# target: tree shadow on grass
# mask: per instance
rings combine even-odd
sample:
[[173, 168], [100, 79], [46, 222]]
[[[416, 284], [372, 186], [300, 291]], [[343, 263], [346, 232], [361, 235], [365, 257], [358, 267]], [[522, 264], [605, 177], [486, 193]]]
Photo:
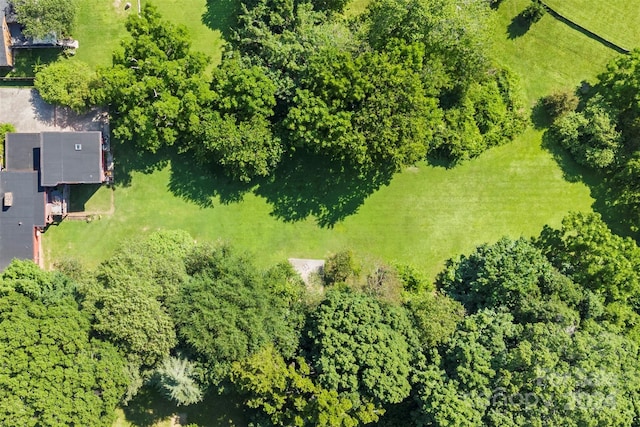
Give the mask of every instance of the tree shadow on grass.
[[229, 40], [232, 28], [236, 26], [237, 19], [236, 18], [241, 10], [239, 0], [207, 0], [206, 9], [201, 18], [204, 25], [213, 30], [219, 30], [222, 34], [225, 40]]
[[174, 155], [171, 160], [171, 174], [168, 189], [176, 196], [193, 203], [203, 208], [209, 208], [214, 206], [213, 198], [218, 197], [221, 204], [227, 204], [241, 202], [244, 195], [256, 185], [233, 181], [224, 175], [223, 171], [214, 166], [207, 167], [195, 164], [190, 154], [186, 153], [182, 155]]
[[298, 155], [286, 160], [275, 172], [272, 178], [260, 184], [254, 192], [263, 197], [273, 206], [272, 215], [286, 222], [294, 222], [303, 220], [311, 216], [315, 217], [319, 226], [331, 228], [338, 222], [355, 213], [368, 196], [384, 185], [388, 185], [394, 173], [394, 169], [381, 167], [362, 172], [358, 172], [318, 156]]
[[530, 118], [536, 130], [548, 129], [553, 123], [553, 119], [544, 105], [544, 98], [539, 98], [536, 103], [532, 108]]
[[511, 22], [507, 28], [508, 34], [508, 39], [515, 39], [520, 37], [524, 35], [528, 32], [532, 25], [531, 21], [525, 18], [522, 12], [514, 17]]
[[622, 207], [616, 206], [614, 202], [618, 197], [616, 193], [616, 185], [612, 184], [611, 176], [599, 173], [577, 163], [569, 152], [559, 145], [550, 131], [545, 131], [542, 146], [550, 152], [562, 170], [564, 178], [570, 182], [582, 182], [589, 188], [591, 197], [593, 198], [592, 209], [601, 215], [604, 221], [613, 232], [621, 236], [627, 236], [637, 239], [638, 235], [633, 230], [632, 216]]
[[395, 171], [393, 168], [379, 167], [359, 172], [322, 157], [298, 153], [282, 161], [281, 165], [267, 178], [260, 179], [248, 184], [235, 181], [226, 176], [220, 168], [213, 166], [205, 167], [196, 163], [190, 153], [177, 154], [174, 148], [163, 149], [154, 154], [140, 151], [136, 147], [119, 143], [114, 146], [115, 186], [131, 186], [133, 172], [149, 174], [171, 165], [168, 189], [173, 195], [203, 208], [213, 208], [216, 197], [222, 205], [241, 202], [245, 194], [251, 192], [264, 198], [272, 207], [271, 215], [286, 222], [301, 221], [313, 216], [320, 227], [331, 227], [348, 216], [356, 213], [367, 197], [384, 185], [389, 185]]
[[150, 174], [156, 171], [164, 169], [169, 163], [170, 154], [170, 150], [166, 149], [162, 149], [155, 153], [144, 151], [130, 144], [118, 142], [112, 139], [112, 147], [114, 159], [114, 184], [117, 186], [127, 187], [131, 185], [132, 177], [132, 172], [141, 172], [146, 174]]
[[152, 427], [176, 414], [186, 414], [186, 423], [193, 423], [203, 427], [239, 427], [248, 425], [249, 417], [238, 396], [232, 394], [220, 395], [213, 393], [208, 393], [203, 401], [197, 404], [179, 407], [166, 399], [154, 388], [147, 386], [141, 389], [134, 399], [122, 408], [127, 421], [138, 427]]

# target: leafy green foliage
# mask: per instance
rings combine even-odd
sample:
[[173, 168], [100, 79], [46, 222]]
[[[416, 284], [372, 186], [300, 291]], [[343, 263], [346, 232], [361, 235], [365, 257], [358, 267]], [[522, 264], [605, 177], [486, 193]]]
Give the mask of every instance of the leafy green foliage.
[[640, 389], [635, 366], [638, 347], [623, 337], [611, 333], [590, 322], [582, 328], [568, 329], [554, 322], [516, 325], [508, 314], [482, 310], [468, 318], [454, 335], [448, 348], [442, 352], [439, 369], [430, 368], [424, 374], [417, 397], [420, 410], [415, 413], [416, 425], [445, 425], [498, 426], [539, 425], [543, 418], [545, 426], [577, 426], [593, 422], [618, 426], [629, 425], [638, 412], [632, 401]]
[[190, 279], [183, 287], [172, 305], [180, 339], [189, 351], [210, 368], [210, 373], [214, 379], [219, 375], [226, 375], [231, 362], [245, 358], [269, 343], [276, 344], [284, 354], [292, 355], [296, 347], [300, 318], [296, 314], [296, 302], [290, 292], [270, 293], [277, 282], [277, 275], [272, 275], [266, 281], [247, 257], [234, 251], [228, 246], [213, 247], [205, 245], [197, 248], [187, 259], [187, 269]]
[[233, 383], [246, 398], [247, 407], [261, 409], [272, 426], [295, 426], [354, 427], [377, 419], [373, 406], [369, 404], [356, 408], [347, 397], [339, 396], [337, 392], [324, 389], [316, 384], [311, 375], [311, 369], [304, 359], [299, 357], [288, 365], [281, 355], [271, 346], [267, 346], [256, 354], [233, 364], [230, 377]]
[[78, 6], [76, 0], [13, 0], [12, 4], [17, 16], [17, 21], [24, 26], [23, 33], [27, 36], [37, 39], [43, 38], [53, 33], [58, 37], [67, 36], [70, 34], [73, 28]]
[[554, 120], [577, 109], [579, 103], [579, 99], [574, 93], [567, 91], [559, 91], [547, 96], [542, 99], [541, 104], [551, 119]]
[[463, 306], [457, 301], [439, 292], [421, 292], [416, 294], [411, 295], [404, 304], [411, 319], [423, 349], [428, 350], [448, 341], [450, 337], [455, 331], [459, 323], [464, 319], [465, 313]]
[[270, 123], [263, 117], [257, 116], [251, 120], [239, 121], [233, 114], [221, 115], [216, 111], [204, 115], [199, 131], [203, 140], [201, 144], [194, 147], [197, 158], [204, 163], [210, 163], [214, 161], [221, 165], [229, 175], [242, 182], [248, 182], [254, 178], [262, 176], [268, 176], [278, 164], [282, 155], [283, 149], [279, 138], [273, 135]]
[[374, 0], [368, 9], [366, 35], [372, 47], [382, 51], [399, 38], [409, 45], [418, 42], [423, 44], [427, 54], [425, 68], [433, 71], [428, 74], [435, 88], [445, 87], [463, 86], [476, 80], [486, 72], [489, 63], [488, 52], [490, 16], [487, 2], [482, 0], [465, 1], [449, 0]]
[[587, 297], [582, 305], [583, 316], [604, 322], [640, 343], [640, 335], [638, 307], [640, 295], [640, 249], [633, 240], [614, 235], [598, 214], [573, 213], [564, 218], [560, 229], [544, 228], [536, 243], [551, 261], [565, 274], [588, 291]]
[[412, 327], [404, 311], [399, 308], [384, 304], [371, 297], [357, 293], [335, 289], [327, 292], [326, 298], [312, 315], [308, 335], [310, 342], [310, 355], [313, 367], [317, 370], [319, 384], [328, 389], [380, 405], [391, 403], [399, 403], [409, 395], [411, 389], [410, 376], [417, 357], [414, 353], [416, 342]]
[[151, 367], [168, 357], [170, 351], [177, 343], [174, 322], [164, 302], [176, 295], [187, 279], [184, 260], [194, 244], [188, 233], [164, 231], [155, 233], [145, 240], [127, 242], [117, 254], [99, 266], [95, 274], [96, 280], [82, 287], [83, 309], [92, 316], [94, 330], [102, 337], [117, 345], [132, 363], [147, 367]]
[[94, 90], [94, 102], [98, 104], [110, 103], [115, 120], [112, 130], [114, 137], [122, 141], [136, 143], [140, 148], [154, 152], [164, 146], [170, 146], [179, 141], [186, 144], [199, 122], [200, 107], [210, 99], [211, 95], [204, 73], [208, 60], [203, 54], [191, 52], [189, 38], [186, 29], [163, 20], [153, 5], [145, 4], [142, 15], [133, 14], [128, 17], [126, 25], [131, 38], [122, 41], [122, 49], [114, 54], [113, 67], [99, 71], [100, 83]]
[[632, 239], [618, 236], [612, 233], [599, 215], [595, 213], [586, 214], [576, 212], [570, 214], [563, 219], [561, 228], [556, 229], [546, 226], [541, 233], [537, 244], [551, 261], [560, 271], [585, 288], [602, 295], [607, 302], [635, 300], [640, 296], [640, 249]]
[[556, 270], [539, 249], [526, 239], [511, 240], [504, 238], [493, 245], [481, 245], [471, 254], [450, 262], [438, 278], [438, 284], [445, 292], [464, 304], [465, 308], [472, 313], [485, 308], [507, 308], [513, 315], [517, 322], [554, 321], [569, 325], [576, 321], [577, 315], [574, 310], [582, 299], [582, 294], [571, 281]]
[[622, 143], [622, 136], [616, 129], [615, 121], [610, 113], [596, 101], [590, 103], [583, 112], [572, 112], [559, 119], [555, 124], [553, 130], [561, 145], [570, 151], [579, 163], [595, 168], [603, 169], [609, 167], [615, 162]]
[[90, 338], [90, 325], [86, 317], [79, 311], [75, 301], [66, 299], [47, 304], [20, 294], [12, 292], [0, 299], [0, 422], [4, 425], [34, 426], [39, 425], [76, 425], [111, 426], [115, 407], [126, 387], [125, 362], [112, 345]]
[[544, 5], [538, 0], [532, 0], [532, 2], [522, 11], [521, 15], [524, 20], [530, 23], [535, 23], [539, 21], [543, 17], [546, 12]]
[[435, 151], [449, 158], [462, 160], [475, 157], [487, 149], [500, 144], [506, 139], [511, 139], [524, 129], [525, 121], [522, 114], [523, 108], [519, 100], [517, 92], [518, 83], [514, 75], [506, 70], [495, 70], [484, 81], [470, 84], [463, 93], [459, 100], [452, 107], [445, 111], [445, 122], [447, 126], [440, 132], [440, 139], [435, 146]]
[[74, 295], [75, 291], [75, 284], [67, 277], [57, 272], [46, 272], [33, 262], [29, 260], [19, 260], [17, 259], [12, 261], [10, 265], [6, 267], [2, 274], [0, 282], [0, 294], [5, 295], [13, 292], [17, 292], [33, 299], [41, 300], [46, 302], [53, 301], [57, 301]]
[[12, 133], [16, 131], [16, 129], [14, 125], [10, 123], [0, 123], [0, 154], [2, 159], [3, 165], [4, 163], [4, 145], [7, 132], [8, 133]]
[[78, 61], [62, 60], [53, 63], [39, 70], [36, 75], [34, 85], [45, 102], [53, 104], [67, 106], [79, 113], [84, 112], [91, 103], [91, 86], [95, 83], [97, 76], [95, 72], [85, 63]]
[[361, 268], [359, 264], [356, 260], [352, 251], [346, 250], [330, 255], [326, 261], [324, 268], [324, 279], [326, 283], [330, 285], [340, 283], [344, 283], [351, 278], [356, 278], [360, 273]]

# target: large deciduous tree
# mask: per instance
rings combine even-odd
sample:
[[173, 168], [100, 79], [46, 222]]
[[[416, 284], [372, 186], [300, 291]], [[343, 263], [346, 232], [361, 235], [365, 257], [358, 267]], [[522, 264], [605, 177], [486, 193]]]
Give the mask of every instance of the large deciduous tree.
[[12, 3], [16, 13], [18, 22], [24, 26], [23, 31], [25, 35], [35, 38], [43, 38], [51, 34], [53, 34], [59, 38], [63, 36], [68, 36], [72, 31], [77, 12], [77, 4], [76, 0], [13, 0]]
[[36, 426], [75, 425], [110, 426], [113, 421], [114, 410], [125, 390], [128, 382], [125, 372], [126, 362], [114, 346], [92, 337], [91, 327], [88, 317], [81, 312], [74, 298], [74, 285], [60, 273], [42, 271], [38, 266], [29, 261], [14, 261], [4, 272], [0, 281], [2, 290], [0, 298], [0, 424], [5, 425]]
[[481, 309], [497, 309], [501, 307], [507, 308], [518, 322], [547, 321], [557, 321], [569, 325], [577, 321], [577, 315], [574, 310], [580, 303], [583, 297], [582, 293], [573, 282], [560, 273], [531, 242], [522, 238], [517, 240], [504, 238], [492, 245], [480, 245], [472, 254], [450, 261], [438, 279], [439, 286], [449, 295], [463, 303], [466, 309], [473, 313]]
[[292, 271], [273, 272], [265, 278], [247, 257], [224, 245], [215, 247], [203, 245], [193, 252], [187, 260], [187, 271], [191, 277], [171, 305], [178, 328], [179, 337], [186, 351], [209, 368], [210, 378], [214, 382], [227, 375], [231, 363], [249, 356], [270, 343], [277, 346], [278, 350], [290, 357], [296, 350], [301, 319], [297, 313], [299, 302], [291, 293], [300, 284], [285, 285]]
[[122, 141], [134, 143], [142, 149], [154, 152], [164, 146], [170, 146], [179, 141], [186, 145], [199, 123], [201, 106], [207, 103], [211, 96], [205, 72], [207, 60], [204, 54], [191, 51], [189, 36], [185, 27], [174, 25], [164, 20], [152, 5], [146, 4], [141, 15], [132, 14], [125, 23], [130, 37], [122, 42], [122, 49], [115, 52], [113, 59], [113, 67], [100, 70], [100, 85], [93, 91], [96, 103], [109, 103], [114, 117], [113, 136]]
[[372, 297], [359, 293], [337, 289], [328, 292], [325, 299], [311, 316], [310, 327], [308, 331], [309, 349], [311, 364], [317, 372], [319, 384], [323, 387], [351, 397], [355, 401], [372, 402], [378, 406], [400, 402], [409, 396], [411, 388], [411, 378], [413, 366], [418, 364], [420, 357], [416, 352], [419, 346], [412, 326], [403, 309], [382, 303]]
[[233, 362], [230, 379], [244, 397], [246, 405], [252, 408], [260, 409], [270, 425], [276, 426], [319, 427], [354, 427], [377, 419], [372, 404], [357, 406], [347, 397], [338, 395], [337, 391], [324, 389], [314, 381], [310, 367], [304, 359], [299, 357], [288, 363], [284, 359], [272, 346], [268, 346], [242, 361]]

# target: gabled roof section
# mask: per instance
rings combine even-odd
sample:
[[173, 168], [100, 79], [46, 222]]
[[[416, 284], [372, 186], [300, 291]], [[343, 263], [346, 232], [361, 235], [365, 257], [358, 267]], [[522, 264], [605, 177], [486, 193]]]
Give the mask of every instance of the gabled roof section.
[[102, 146], [101, 132], [43, 132], [41, 135], [40, 154], [41, 180], [40, 184], [44, 187], [51, 187], [61, 184], [80, 184], [103, 183]]
[[45, 193], [43, 188], [38, 185], [38, 171], [1, 171], [0, 176], [0, 270], [4, 269], [14, 258], [34, 260], [34, 247], [35, 227], [45, 227]]

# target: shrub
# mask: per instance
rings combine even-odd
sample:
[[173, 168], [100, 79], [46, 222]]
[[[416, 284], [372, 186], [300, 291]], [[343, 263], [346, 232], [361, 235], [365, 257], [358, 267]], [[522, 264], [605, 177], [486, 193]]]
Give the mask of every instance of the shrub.
[[528, 22], [533, 23], [537, 22], [543, 17], [546, 12], [546, 10], [542, 3], [534, 0], [521, 14], [522, 18]]
[[556, 92], [543, 98], [541, 103], [544, 109], [551, 119], [553, 120], [573, 111], [577, 108], [579, 101], [578, 97], [574, 93], [567, 91], [562, 92]]

